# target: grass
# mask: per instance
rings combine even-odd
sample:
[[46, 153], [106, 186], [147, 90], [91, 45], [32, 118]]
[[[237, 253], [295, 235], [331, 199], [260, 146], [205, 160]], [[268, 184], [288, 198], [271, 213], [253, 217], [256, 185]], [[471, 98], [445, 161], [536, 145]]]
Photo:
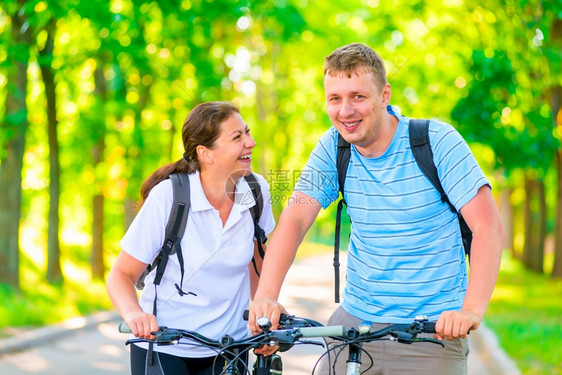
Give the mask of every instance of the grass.
[[0, 333], [4, 336], [30, 328], [56, 323], [72, 318], [87, 315], [112, 308], [103, 282], [91, 280], [88, 256], [88, 247], [82, 246], [67, 247], [66, 255], [62, 260], [62, 266], [65, 279], [63, 283], [50, 284], [45, 281], [46, 258], [39, 243], [42, 239], [41, 235], [30, 231], [29, 226], [23, 237], [24, 241], [23, 250], [20, 254], [20, 284], [21, 290], [17, 291], [4, 284], [0, 284]]
[[107, 310], [111, 307], [104, 284], [99, 281], [90, 283], [87, 287], [70, 282], [60, 285], [53, 285], [42, 283], [25, 287], [22, 291], [16, 292], [13, 288], [0, 284], [0, 299], [4, 302], [0, 306], [0, 334], [7, 335], [15, 326], [23, 329], [42, 326], [62, 321], [74, 317], [87, 315], [97, 311]]

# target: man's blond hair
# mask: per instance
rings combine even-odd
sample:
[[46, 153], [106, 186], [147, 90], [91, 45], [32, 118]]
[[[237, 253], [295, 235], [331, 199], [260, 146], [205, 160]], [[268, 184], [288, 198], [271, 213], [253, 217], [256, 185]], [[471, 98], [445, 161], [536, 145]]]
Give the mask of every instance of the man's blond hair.
[[387, 82], [386, 71], [382, 57], [371, 48], [363, 44], [357, 43], [353, 43], [338, 48], [331, 53], [325, 60], [324, 67], [324, 75], [328, 74], [332, 76], [343, 73], [350, 77], [363, 69], [373, 73], [378, 86], [383, 87]]

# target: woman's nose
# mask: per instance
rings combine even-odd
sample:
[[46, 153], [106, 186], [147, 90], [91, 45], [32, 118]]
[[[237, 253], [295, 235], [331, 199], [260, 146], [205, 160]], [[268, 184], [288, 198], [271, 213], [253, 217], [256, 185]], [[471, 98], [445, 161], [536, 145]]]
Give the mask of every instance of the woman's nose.
[[253, 135], [248, 135], [248, 136], [245, 143], [246, 148], [250, 148], [250, 149], [255, 147], [256, 145], [256, 143], [252, 136]]

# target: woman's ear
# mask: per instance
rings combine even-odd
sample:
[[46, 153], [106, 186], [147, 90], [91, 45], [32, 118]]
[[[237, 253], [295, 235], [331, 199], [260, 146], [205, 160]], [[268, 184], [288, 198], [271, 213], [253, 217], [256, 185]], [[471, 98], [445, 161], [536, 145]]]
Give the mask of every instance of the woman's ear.
[[196, 147], [196, 152], [198, 156], [198, 159], [200, 163], [211, 164], [213, 163], [213, 158], [212, 151], [206, 147], [201, 145], [200, 145]]

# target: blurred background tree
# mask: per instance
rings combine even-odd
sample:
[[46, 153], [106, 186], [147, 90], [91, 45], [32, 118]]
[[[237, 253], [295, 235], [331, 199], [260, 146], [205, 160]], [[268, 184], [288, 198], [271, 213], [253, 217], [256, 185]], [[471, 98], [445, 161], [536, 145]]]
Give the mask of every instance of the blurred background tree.
[[[260, 1], [202, 0], [134, 1], [127, 0], [95, 1], [5, 0], [0, 6], [0, 190], [0, 282], [17, 289], [22, 288], [20, 273], [33, 269], [34, 278], [60, 284], [73, 279], [102, 281], [119, 250], [119, 240], [134, 216], [140, 183], [158, 166], [181, 158], [180, 129], [190, 109], [202, 101], [227, 100], [237, 103], [257, 142], [253, 167], [269, 181], [276, 218], [286, 203], [299, 172], [319, 137], [330, 125], [324, 108], [322, 67], [324, 58], [338, 46], [356, 41], [371, 45], [385, 60], [394, 103], [407, 116], [436, 118], [453, 124], [470, 144], [492, 184], [508, 234], [506, 246], [528, 269], [562, 278], [561, 175], [559, 133], [562, 86], [562, 1], [523, 0], [480, 2], [402, 0], [392, 3], [375, 0], [351, 0], [341, 4], [318, 1], [270, 0]], [[323, 211], [310, 239], [331, 244], [333, 237], [333, 208]]]

